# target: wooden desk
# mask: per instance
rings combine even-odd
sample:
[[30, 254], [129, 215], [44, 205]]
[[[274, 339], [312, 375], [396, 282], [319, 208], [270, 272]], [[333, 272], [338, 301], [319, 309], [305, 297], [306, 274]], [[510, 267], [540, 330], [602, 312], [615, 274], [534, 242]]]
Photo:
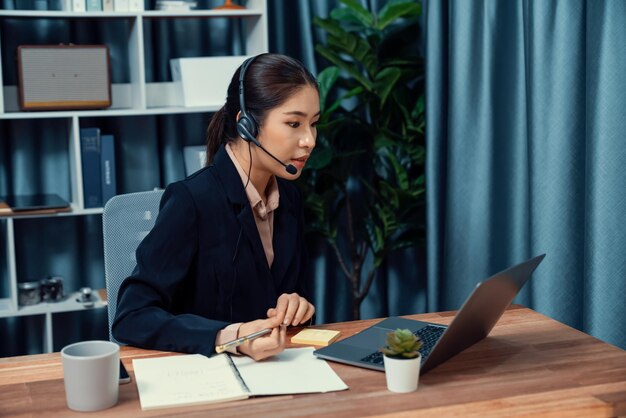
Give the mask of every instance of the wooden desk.
[[[60, 354], [56, 353], [0, 359], [0, 416], [20, 417], [39, 416], [54, 417], [58, 416], [69, 417], [81, 415], [116, 417], [166, 416], [215, 416], [220, 418], [242, 416], [267, 417], [353, 417], [358, 416], [413, 417], [478, 416], [482, 417], [501, 416], [601, 417], [626, 415], [626, 352], [523, 307], [513, 306], [506, 312], [489, 337], [420, 378], [419, 390], [410, 394], [394, 394], [387, 391], [384, 373], [333, 363], [332, 367], [351, 389], [346, 391], [324, 394], [264, 397], [228, 403], [141, 412], [135, 382], [120, 386], [120, 401], [116, 407], [98, 413], [80, 414], [66, 409]], [[167, 353], [124, 347], [120, 353], [124, 363], [131, 372], [133, 358], [171, 355]], [[343, 337], [351, 335], [376, 321], [360, 321], [326, 325], [319, 328], [341, 329]], [[409, 316], [418, 319], [448, 325], [455, 312], [444, 312]]]

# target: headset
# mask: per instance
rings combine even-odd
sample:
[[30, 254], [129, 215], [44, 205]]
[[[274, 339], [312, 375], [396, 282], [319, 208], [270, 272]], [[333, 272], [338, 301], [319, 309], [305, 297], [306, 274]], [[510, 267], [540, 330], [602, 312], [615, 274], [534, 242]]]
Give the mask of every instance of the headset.
[[252, 116], [248, 114], [245, 106], [244, 83], [245, 74], [248, 68], [259, 55], [247, 58], [241, 66], [239, 78], [239, 90], [240, 116], [237, 122], [237, 131], [239, 135], [244, 141], [253, 143], [285, 168], [289, 174], [294, 175], [297, 173], [297, 168], [291, 164], [286, 164], [277, 158], [262, 146], [256, 137], [258, 134], [258, 125]]
[[237, 131], [240, 137], [247, 142], [251, 142], [258, 146], [260, 144], [256, 138], [258, 132], [258, 126], [253, 117], [248, 114], [245, 105], [244, 84], [244, 80], [247, 69], [257, 56], [253, 56], [245, 60], [241, 67], [239, 78], [239, 88], [238, 88], [240, 108], [241, 113], [238, 121], [237, 122]]

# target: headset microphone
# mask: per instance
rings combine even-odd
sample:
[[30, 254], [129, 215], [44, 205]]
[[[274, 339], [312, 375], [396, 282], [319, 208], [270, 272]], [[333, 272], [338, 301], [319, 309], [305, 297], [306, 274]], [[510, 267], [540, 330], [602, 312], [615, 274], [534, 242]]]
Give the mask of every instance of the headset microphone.
[[239, 79], [239, 92], [240, 110], [241, 112], [239, 120], [237, 122], [237, 131], [239, 135], [244, 141], [253, 143], [286, 169], [289, 174], [294, 175], [297, 173], [297, 168], [291, 164], [286, 164], [280, 160], [262, 146], [255, 136], [258, 134], [258, 127], [256, 122], [252, 116], [247, 113], [245, 105], [244, 88], [244, 77], [247, 69], [256, 57], [256, 56], [247, 59], [242, 65], [241, 67]]
[[262, 150], [273, 159], [280, 164], [285, 167], [286, 170], [289, 174], [294, 175], [297, 173], [297, 169], [294, 165], [290, 164], [286, 164], [273, 155], [273, 154], [263, 147], [258, 140], [247, 131], [242, 125], [238, 124], [237, 129], [240, 137], [248, 142], [252, 142], [253, 143]]
[[294, 165], [290, 164], [286, 164], [277, 158], [271, 153], [262, 146], [258, 141], [253, 141], [257, 147], [258, 147], [262, 150], [268, 155], [280, 164], [285, 167], [286, 170], [289, 174], [294, 175], [297, 173], [297, 169]]

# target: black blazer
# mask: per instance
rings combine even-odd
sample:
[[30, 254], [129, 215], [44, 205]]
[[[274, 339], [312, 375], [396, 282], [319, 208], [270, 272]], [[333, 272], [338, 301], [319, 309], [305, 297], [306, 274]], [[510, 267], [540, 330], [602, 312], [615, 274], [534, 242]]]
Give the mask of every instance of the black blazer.
[[119, 290], [117, 312], [112, 328], [113, 335], [118, 341], [144, 348], [209, 355], [214, 353], [216, 333], [229, 324], [265, 318], [267, 309], [274, 307], [280, 294], [295, 292], [305, 296], [303, 217], [301, 198], [296, 186], [288, 181], [277, 179], [281, 202], [274, 215], [273, 243], [275, 256], [271, 270], [268, 265], [256, 224], [240, 176], [222, 145], [214, 159], [214, 164], [201, 170], [184, 180], [170, 184], [166, 189], [160, 203], [160, 210], [154, 227], [137, 248], [137, 265], [131, 276], [124, 280]]

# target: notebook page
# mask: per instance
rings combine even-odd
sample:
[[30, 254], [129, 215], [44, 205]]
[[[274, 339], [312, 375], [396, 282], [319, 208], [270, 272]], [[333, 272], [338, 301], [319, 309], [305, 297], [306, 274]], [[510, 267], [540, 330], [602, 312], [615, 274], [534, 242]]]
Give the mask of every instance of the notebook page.
[[349, 388], [324, 360], [318, 358], [313, 355], [314, 347], [287, 349], [275, 356], [257, 363], [249, 357], [231, 357], [252, 396], [259, 395], [270, 395], [326, 392], [344, 390]]
[[225, 354], [219, 355], [210, 358], [197, 354], [192, 355], [182, 355], [145, 359], [134, 359], [133, 364], [142, 410], [228, 401], [247, 398], [248, 394], [245, 390], [236, 372]]

